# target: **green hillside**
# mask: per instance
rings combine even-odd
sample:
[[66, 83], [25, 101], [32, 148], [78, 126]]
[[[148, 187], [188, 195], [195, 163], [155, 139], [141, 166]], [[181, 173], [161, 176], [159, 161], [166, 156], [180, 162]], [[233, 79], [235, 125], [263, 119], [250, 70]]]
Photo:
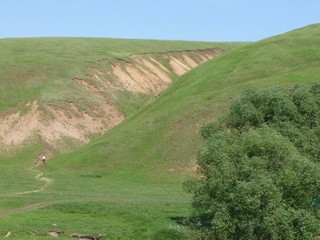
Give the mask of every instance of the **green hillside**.
[[[53, 181], [44, 191], [18, 195], [14, 193], [41, 188], [45, 183], [41, 181], [31, 180], [35, 173], [23, 170], [31, 167], [39, 145], [9, 159], [3, 160], [1, 164], [2, 179], [1, 189], [11, 188], [1, 193], [0, 214], [1, 219], [0, 228], [4, 231], [13, 231], [12, 238], [35, 239], [46, 239], [49, 230], [64, 231], [64, 237], [74, 233], [104, 234], [110, 239], [191, 239], [193, 234], [183, 226], [183, 218], [188, 215], [190, 206], [190, 196], [183, 192], [181, 183], [189, 174], [194, 174], [195, 162], [195, 153], [201, 142], [198, 132], [203, 123], [214, 120], [223, 115], [233, 98], [236, 98], [243, 89], [250, 87], [262, 88], [278, 86], [289, 86], [319, 82], [320, 64], [320, 25], [313, 25], [284, 34], [273, 37], [232, 50], [192, 70], [180, 78], [158, 97], [106, 134], [81, 149], [71, 153], [58, 155], [48, 161], [47, 166], [35, 168]], [[18, 169], [18, 173], [13, 177], [12, 173]], [[36, 231], [34, 235], [30, 234], [32, 230]]]
[[36, 100], [45, 101], [52, 101], [56, 99], [65, 99], [69, 96], [73, 96], [76, 92], [71, 79], [75, 76], [82, 76], [86, 74], [88, 69], [93, 66], [99, 61], [104, 60], [112, 61], [116, 59], [123, 59], [128, 58], [131, 54], [199, 49], [211, 48], [216, 47], [228, 50], [240, 44], [234, 43], [221, 43], [199, 42], [177, 41], [137, 40], [111, 39], [97, 38], [27, 38], [23, 39], [0, 39], [0, 81], [1, 85], [0, 92], [0, 112], [19, 105]]
[[[221, 115], [228, 106], [232, 98], [237, 97], [241, 90], [250, 87], [266, 87], [278, 85], [289, 85], [317, 82], [320, 69], [319, 47], [320, 39], [316, 37], [320, 31], [320, 25], [313, 25], [286, 34], [274, 37], [234, 50], [208, 62], [187, 73], [153, 102], [128, 119], [122, 124], [106, 134], [102, 139], [89, 145], [77, 153], [83, 155], [83, 159], [88, 159], [84, 152], [97, 153], [90, 160], [90, 165], [101, 165], [108, 164], [121, 166], [123, 162], [126, 167], [136, 164], [149, 170], [154, 167], [165, 171], [171, 167], [184, 166], [194, 152], [194, 148], [189, 147], [199, 145], [195, 140], [199, 125]], [[97, 150], [102, 149], [98, 146], [104, 144], [103, 155], [108, 156], [108, 162], [98, 158], [99, 154]], [[68, 167], [69, 162], [73, 165], [73, 161], [64, 161], [64, 167]], [[137, 160], [128, 163], [128, 158]], [[123, 150], [118, 151], [117, 145]], [[85, 168], [88, 163], [84, 163]]]
[[243, 45], [247, 43], [221, 43], [174, 41], [138, 40], [79, 38], [32, 38], [28, 39], [0, 39], [0, 55], [0, 123], [0, 153], [16, 151], [17, 146], [22, 147], [28, 147], [31, 141], [41, 143], [52, 151], [68, 151], [73, 150], [89, 142], [95, 135], [103, 133], [119, 123], [161, 92], [179, 76], [185, 72], [227, 50]]

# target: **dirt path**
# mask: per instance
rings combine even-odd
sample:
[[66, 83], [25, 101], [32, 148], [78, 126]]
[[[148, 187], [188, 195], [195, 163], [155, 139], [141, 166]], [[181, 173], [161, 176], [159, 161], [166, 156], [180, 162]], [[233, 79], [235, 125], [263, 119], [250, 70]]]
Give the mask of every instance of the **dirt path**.
[[43, 177], [43, 173], [42, 173], [38, 170], [32, 168], [28, 169], [30, 170], [37, 173], [37, 176], [36, 174], [35, 179], [39, 180], [40, 181], [44, 181], [45, 183], [46, 184], [39, 189], [16, 193], [16, 195], [21, 195], [33, 193], [41, 192], [45, 189], [52, 183], [53, 183], [53, 179], [45, 177]]
[[21, 207], [8, 210], [0, 212], [0, 218], [9, 216], [28, 211], [39, 209], [45, 207], [46, 207], [53, 204], [55, 202], [39, 202], [41, 203], [37, 203]]
[[85, 198], [83, 199], [69, 199], [57, 200], [47, 201], [31, 204], [16, 208], [15, 208], [0, 212], [0, 219], [4, 217], [15, 215], [17, 214], [31, 211], [47, 207], [54, 204], [64, 203], [81, 202], [104, 202], [109, 200], [98, 198]]
[[[35, 203], [33, 204], [24, 206], [0, 212], [0, 218], [20, 213], [28, 211], [34, 210], [45, 207], [51, 205], [55, 203], [55, 201], [48, 201], [46, 202]], [[33, 167], [28, 170], [35, 172], [36, 173], [35, 178], [36, 180], [43, 181], [45, 184], [39, 189], [32, 190], [28, 191], [14, 193], [12, 194], [7, 194], [1, 196], [5, 196], [24, 195], [34, 193], [38, 193], [44, 191], [49, 185], [53, 183], [53, 179], [45, 177], [43, 177], [44, 174], [38, 170], [34, 169], [34, 167]]]

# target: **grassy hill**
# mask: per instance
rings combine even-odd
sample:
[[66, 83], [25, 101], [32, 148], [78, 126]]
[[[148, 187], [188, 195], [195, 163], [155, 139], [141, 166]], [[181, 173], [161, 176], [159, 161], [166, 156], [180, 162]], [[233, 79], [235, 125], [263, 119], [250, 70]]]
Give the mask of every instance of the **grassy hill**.
[[28, 145], [28, 141], [41, 142], [48, 148], [68, 151], [72, 148], [76, 148], [89, 141], [93, 135], [104, 132], [116, 125], [164, 89], [181, 74], [203, 62], [229, 49], [243, 45], [243, 43], [220, 43], [173, 41], [137, 40], [74, 38], [33, 38], [29, 39], [0, 39], [0, 55], [0, 123], [0, 150], [7, 149], [15, 150], [15, 146]]
[[[58, 155], [48, 161], [47, 167], [36, 168], [54, 181], [43, 192], [16, 195], [16, 191], [25, 191], [42, 188], [44, 182], [31, 180], [35, 173], [30, 171], [12, 176], [13, 168], [21, 170], [31, 166], [33, 157], [37, 152], [37, 146], [9, 159], [3, 160], [0, 172], [4, 172], [1, 189], [11, 186], [9, 191], [1, 194], [0, 227], [4, 231], [12, 231], [17, 238], [32, 239], [46, 239], [48, 229], [64, 231], [66, 236], [75, 232], [96, 234], [104, 234], [111, 239], [173, 239], [179, 237], [189, 239], [193, 233], [185, 229], [181, 221], [188, 213], [190, 201], [189, 196], [182, 191], [181, 182], [190, 174], [194, 174], [196, 148], [202, 143], [198, 133], [199, 127], [205, 122], [215, 120], [224, 114], [233, 98], [236, 98], [243, 89], [250, 87], [262, 88], [319, 82], [320, 64], [320, 25], [312, 25], [285, 34], [273, 37], [232, 50], [186, 73], [157, 98], [150, 102], [109, 132], [81, 149], [71, 153]], [[30, 234], [31, 230], [38, 231], [35, 235]]]
[[89, 67], [102, 60], [126, 59], [133, 54], [155, 52], [162, 52], [201, 49], [216, 47], [228, 50], [238, 44], [201, 42], [175, 41], [139, 40], [108, 39], [100, 38], [26, 38], [24, 39], [0, 39], [0, 81], [1, 85], [0, 94], [0, 112], [19, 105], [19, 104], [30, 102], [41, 99], [47, 101], [60, 98], [66, 98], [73, 95], [75, 89], [70, 91], [71, 81], [72, 77], [85, 75]]

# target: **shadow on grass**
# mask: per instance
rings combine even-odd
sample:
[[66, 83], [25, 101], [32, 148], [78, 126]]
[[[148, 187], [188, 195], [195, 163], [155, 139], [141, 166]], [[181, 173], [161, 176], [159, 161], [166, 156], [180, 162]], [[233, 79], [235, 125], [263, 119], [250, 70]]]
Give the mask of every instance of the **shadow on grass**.
[[190, 222], [188, 218], [187, 217], [177, 216], [173, 216], [175, 217], [170, 217], [170, 218], [173, 222], [174, 220], [176, 224], [182, 226], [190, 226]]
[[171, 220], [175, 222], [175, 224], [165, 227], [156, 232], [154, 236], [153, 235], [153, 239], [158, 240], [165, 240], [170, 239], [181, 240], [194, 239], [192, 231], [188, 227], [190, 223], [187, 217], [179, 216], [174, 216], [169, 218]]

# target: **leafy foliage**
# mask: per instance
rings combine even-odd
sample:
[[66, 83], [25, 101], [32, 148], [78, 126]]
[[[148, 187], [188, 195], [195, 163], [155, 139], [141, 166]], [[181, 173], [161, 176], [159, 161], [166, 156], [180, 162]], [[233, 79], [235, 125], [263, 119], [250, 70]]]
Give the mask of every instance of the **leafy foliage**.
[[312, 239], [319, 234], [318, 227], [320, 223], [319, 207], [320, 191], [320, 140], [320, 85], [314, 85], [310, 88], [302, 87], [296, 87], [290, 90], [274, 89], [261, 91], [252, 89], [245, 91], [240, 99], [232, 104], [230, 111], [220, 124], [207, 124], [201, 130], [201, 134], [206, 140], [205, 145], [198, 154], [198, 161], [200, 178], [186, 183], [186, 187], [193, 195], [193, 222], [201, 231], [204, 238], [215, 239]]

